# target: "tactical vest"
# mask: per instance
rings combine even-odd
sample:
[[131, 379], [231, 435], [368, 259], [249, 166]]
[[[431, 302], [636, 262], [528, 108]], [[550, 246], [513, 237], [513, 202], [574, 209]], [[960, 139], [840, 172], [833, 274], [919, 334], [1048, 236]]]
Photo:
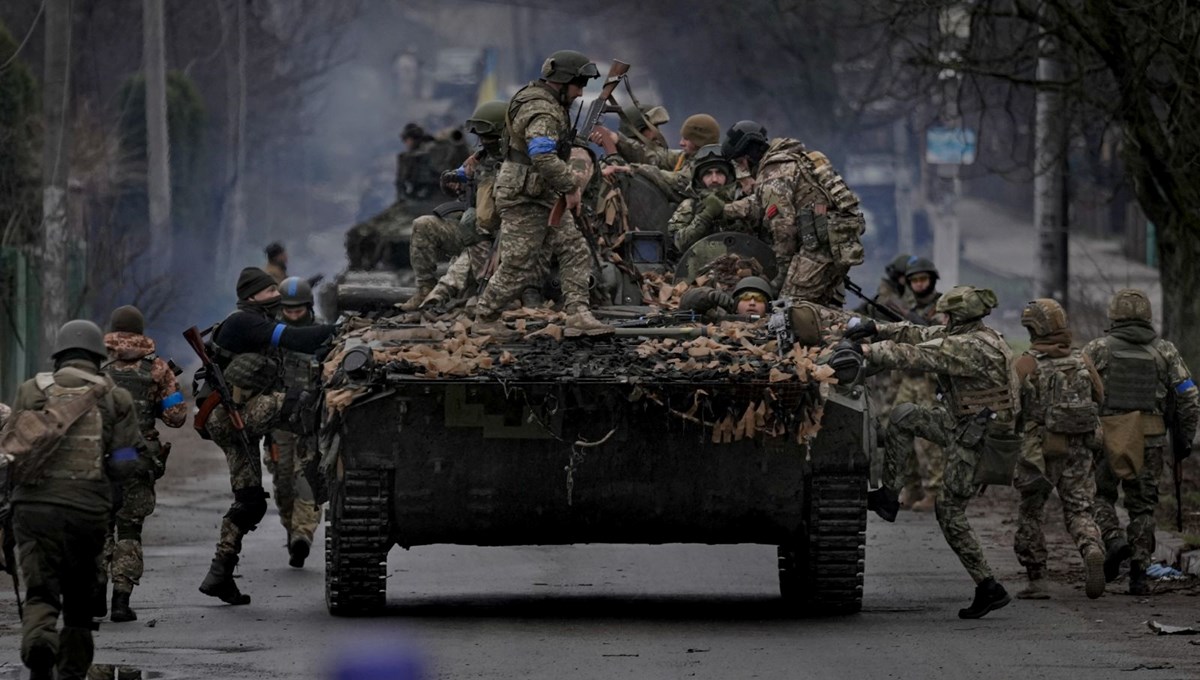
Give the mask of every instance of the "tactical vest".
[[1165, 381], [1160, 379], [1159, 362], [1160, 356], [1152, 345], [1138, 345], [1121, 340], [1110, 335], [1107, 339], [1109, 350], [1109, 361], [1104, 375], [1105, 391], [1105, 411], [1110, 412], [1121, 412], [1140, 411], [1152, 414], [1163, 414], [1162, 405], [1166, 391], [1161, 387]]
[[[99, 481], [104, 479], [103, 415], [99, 403], [77, 421], [67, 431], [43, 468], [42, 477], [49, 479], [61, 479]], [[90, 384], [72, 388], [63, 387], [55, 382], [52, 373], [40, 373], [35, 376], [35, 384], [45, 394], [48, 404], [72, 400], [92, 388]]]
[[1003, 356], [1004, 367], [995, 374], [983, 378], [954, 376], [938, 374], [939, 391], [949, 398], [949, 409], [956, 418], [971, 418], [987, 408], [999, 415], [1001, 420], [1010, 421], [1019, 409], [1019, 389], [1013, 371], [1011, 350], [1001, 336], [987, 328], [972, 334], [974, 338]]
[[157, 437], [156, 422], [159, 405], [156, 399], [157, 387], [152, 370], [157, 355], [151, 354], [137, 361], [132, 369], [120, 369], [114, 368], [115, 361], [108, 362], [102, 368], [102, 372], [110, 377], [117, 386], [126, 389], [132, 396], [140, 430], [145, 435]]
[[1034, 403], [1026, 403], [1023, 413], [1027, 421], [1044, 425], [1049, 432], [1060, 434], [1085, 434], [1095, 431], [1099, 424], [1099, 409], [1092, 397], [1093, 386], [1087, 366], [1077, 350], [1067, 357], [1051, 358], [1046, 353], [1030, 349], [1027, 353], [1037, 361], [1036, 383], [1037, 387]]
[[542, 83], [535, 81], [525, 86], [513, 96], [506, 114], [506, 126], [508, 149], [507, 160], [526, 166], [532, 165], [525, 138], [525, 128], [515, 128], [514, 121], [518, 110], [526, 104], [539, 100], [550, 103], [560, 123], [562, 136], [558, 141], [557, 155], [564, 161], [569, 159], [570, 150], [569, 137], [573, 130], [566, 112], [558, 100], [558, 94]]
[[281, 352], [283, 383], [286, 388], [311, 388], [315, 386], [317, 378], [316, 365], [313, 355], [285, 350]]

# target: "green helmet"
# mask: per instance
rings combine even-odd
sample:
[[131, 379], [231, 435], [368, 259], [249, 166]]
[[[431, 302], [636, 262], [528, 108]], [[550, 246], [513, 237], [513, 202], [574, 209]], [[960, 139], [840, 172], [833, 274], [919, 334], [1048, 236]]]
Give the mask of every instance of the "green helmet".
[[279, 285], [281, 305], [285, 307], [302, 307], [311, 306], [314, 300], [312, 288], [308, 281], [299, 277], [290, 277], [283, 280]]
[[1152, 320], [1152, 309], [1150, 301], [1143, 291], [1135, 289], [1122, 289], [1113, 295], [1108, 310], [1108, 318], [1112, 321], [1137, 320], [1148, 322]]
[[504, 132], [508, 105], [505, 101], [493, 100], [479, 105], [475, 110], [472, 115], [466, 122], [467, 129], [472, 133], [482, 137], [498, 137]]
[[669, 114], [663, 106], [642, 104], [640, 108], [631, 104], [623, 108], [623, 116], [621, 122], [621, 127], [623, 131], [631, 125], [639, 132], [647, 128], [651, 125], [658, 127], [667, 124], [670, 119]]
[[702, 178], [707, 171], [715, 167], [721, 169], [724, 173], [729, 184], [737, 176], [733, 164], [724, 156], [721, 145], [716, 144], [710, 144], [700, 148], [696, 153], [693, 159], [692, 185], [696, 188], [703, 188]]
[[956, 286], [939, 298], [936, 304], [936, 311], [950, 316], [952, 320], [959, 323], [974, 320], [987, 316], [998, 305], [998, 299], [994, 292], [989, 289], [976, 288], [971, 286]]
[[1068, 326], [1065, 311], [1057, 301], [1049, 298], [1041, 298], [1029, 302], [1022, 312], [1021, 324], [1029, 330], [1032, 338], [1043, 338], [1055, 333], [1068, 330]]
[[768, 300], [774, 299], [774, 295], [772, 287], [764, 278], [757, 276], [747, 276], [738, 281], [733, 292], [733, 297], [737, 300], [743, 293], [750, 292], [759, 292], [765, 295]]
[[561, 50], [552, 54], [543, 64], [541, 71], [541, 78], [549, 82], [565, 84], [577, 79], [591, 79], [600, 77], [598, 69], [584, 54], [571, 50]]
[[107, 358], [108, 351], [104, 341], [104, 335], [101, 329], [93, 322], [81, 319], [66, 322], [58, 331], [53, 349], [52, 358], [56, 358], [65, 351], [75, 349], [84, 350], [94, 355], [101, 361]]
[[938, 280], [940, 275], [936, 266], [930, 259], [922, 257], [910, 257], [904, 270], [905, 277], [910, 277], [916, 274], [923, 273], [928, 274], [934, 281]]
[[892, 261], [885, 267], [885, 272], [888, 278], [895, 280], [906, 274], [906, 270], [908, 263], [912, 256], [907, 253], [900, 253], [894, 257]]

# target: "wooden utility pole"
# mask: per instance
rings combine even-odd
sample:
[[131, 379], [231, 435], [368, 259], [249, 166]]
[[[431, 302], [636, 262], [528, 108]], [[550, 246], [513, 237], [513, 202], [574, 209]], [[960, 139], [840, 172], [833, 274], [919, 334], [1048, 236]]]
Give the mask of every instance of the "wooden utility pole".
[[[1056, 299], [1066, 308], [1069, 302], [1068, 275], [1068, 242], [1067, 215], [1065, 207], [1065, 134], [1062, 95], [1051, 87], [1040, 87], [1036, 93], [1035, 138], [1034, 220], [1038, 236], [1038, 254], [1039, 262], [1035, 291], [1036, 296]], [[1057, 59], [1054, 39], [1044, 35], [1040, 40], [1040, 55], [1036, 72], [1038, 81], [1045, 83], [1059, 83], [1062, 79], [1062, 68]]]
[[143, 0], [143, 69], [145, 77], [145, 111], [147, 135], [147, 173], [151, 256], [150, 265], [155, 277], [170, 272], [173, 252], [173, 227], [171, 217], [170, 151], [167, 111], [163, 0]]
[[67, 118], [70, 107], [71, 33], [72, 0], [45, 0], [45, 54], [43, 96], [43, 106], [45, 130], [43, 156], [43, 216], [40, 245], [41, 321], [41, 356], [45, 356], [53, 345], [59, 327], [67, 321], [69, 305], [67, 285], [69, 275], [68, 246], [68, 188], [70, 145], [70, 128]]

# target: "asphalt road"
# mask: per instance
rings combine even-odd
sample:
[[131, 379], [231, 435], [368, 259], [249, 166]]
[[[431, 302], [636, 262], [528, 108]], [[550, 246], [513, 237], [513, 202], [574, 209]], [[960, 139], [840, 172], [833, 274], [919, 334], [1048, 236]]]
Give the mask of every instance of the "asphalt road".
[[[228, 483], [218, 451], [187, 432], [171, 433], [179, 443], [160, 489], [159, 508], [145, 530], [147, 572], [132, 602], [141, 619], [127, 624], [105, 623], [98, 635], [97, 662], [141, 668], [144, 678], [327, 678], [330, 659], [348, 644], [373, 641], [392, 648], [406, 644], [422, 656], [430, 678], [994, 678], [1200, 678], [1200, 648], [1187, 636], [1152, 636], [1144, 622], [1151, 618], [1172, 624], [1200, 625], [1195, 584], [1145, 600], [1126, 596], [1115, 583], [1100, 601], [1088, 601], [1070, 581], [1080, 573], [1079, 561], [1056, 531], [1053, 601], [1018, 602], [979, 621], [960, 621], [955, 614], [971, 597], [970, 581], [940, 537], [932, 516], [906, 514], [893, 526], [872, 519], [869, 529], [865, 605], [861, 615], [821, 620], [789, 619], [780, 607], [772, 546], [600, 546], [485, 548], [434, 546], [390, 553], [387, 615], [369, 619], [335, 619], [326, 613], [323, 600], [323, 562], [318, 551], [302, 571], [287, 567], [283, 532], [273, 511], [246, 543], [239, 584], [254, 600], [246, 607], [228, 607], [196, 592], [211, 557], [219, 520], [228, 503]], [[1018, 567], [1011, 552], [1011, 490], [995, 490], [975, 513], [995, 568], [1013, 592], [1020, 587]], [[0, 582], [0, 679], [23, 677], [17, 658], [19, 630], [11, 586]]]

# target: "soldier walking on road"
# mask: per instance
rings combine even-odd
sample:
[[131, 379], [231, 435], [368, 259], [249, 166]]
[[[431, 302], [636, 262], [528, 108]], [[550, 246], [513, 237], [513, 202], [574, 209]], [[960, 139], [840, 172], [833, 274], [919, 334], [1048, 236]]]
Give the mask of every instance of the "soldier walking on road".
[[1103, 570], [1104, 555], [1099, 528], [1094, 520], [1092, 503], [1095, 492], [1092, 450], [1098, 448], [1099, 406], [1104, 400], [1103, 385], [1092, 364], [1071, 348], [1072, 340], [1064, 309], [1053, 299], [1037, 299], [1028, 304], [1022, 314], [1022, 323], [1030, 332], [1031, 347], [1014, 364], [1021, 391], [1020, 432], [1024, 435], [1023, 448], [1014, 483], [1021, 497], [1014, 547], [1020, 563], [1027, 569], [1029, 585], [1016, 596], [1022, 599], [1045, 599], [1049, 597], [1045, 584], [1047, 553], [1043, 528], [1046, 501], [1056, 489], [1062, 502], [1066, 526], [1082, 556], [1086, 568], [1085, 593], [1094, 600], [1103, 594], [1105, 582]]
[[[108, 358], [102, 330], [90, 321], [74, 320], [60, 328], [54, 347], [54, 373], [42, 373], [20, 385], [11, 416], [18, 419], [22, 412], [66, 407], [76, 399], [90, 399], [94, 404], [65, 431], [48, 453], [38, 473], [18, 473], [12, 496], [12, 519], [21, 577], [26, 591], [22, 622], [21, 658], [35, 680], [85, 680], [94, 655], [92, 603], [97, 564], [103, 547], [112, 505], [112, 482], [141, 467], [143, 443], [131, 394], [100, 374], [100, 363]], [[58, 631], [60, 613], [64, 624]]]
[[[500, 264], [478, 301], [474, 331], [483, 334], [500, 334], [508, 332], [499, 315], [539, 275], [538, 256], [548, 248], [559, 260], [568, 332], [595, 334], [612, 330], [595, 319], [589, 308], [589, 278], [591, 271], [589, 246], [570, 213], [580, 206], [582, 189], [565, 159], [569, 158], [571, 126], [568, 116], [569, 105], [581, 95], [588, 81], [600, 76], [595, 65], [579, 52], [566, 50], [553, 53], [543, 64], [541, 78], [518, 91], [509, 103], [507, 123], [507, 155], [495, 182], [495, 200], [501, 216]], [[559, 226], [548, 225], [552, 207], [561, 198], [567, 207]]]
[[949, 325], [926, 327], [907, 323], [879, 324], [871, 320], [862, 321], [847, 331], [846, 338], [853, 340], [877, 336], [882, 340], [863, 347], [867, 361], [877, 367], [896, 370], [919, 370], [935, 374], [943, 401], [936, 405], [901, 404], [894, 407], [884, 439], [885, 450], [883, 486], [868, 493], [868, 506], [887, 521], [894, 521], [899, 506], [898, 491], [903, 482], [903, 465], [913, 454], [914, 437], [922, 437], [944, 447], [947, 457], [944, 483], [936, 500], [936, 517], [947, 541], [977, 585], [972, 605], [959, 611], [959, 618], [979, 618], [1010, 603], [1008, 593], [995, 579], [965, 513], [968, 503], [978, 490], [974, 475], [981, 456], [996, 438], [1013, 436], [1018, 395], [1011, 371], [1012, 353], [1001, 334], [982, 323], [998, 302], [993, 291], [960, 285], [939, 299], [936, 309], [949, 317]]
[[[320, 510], [306, 472], [317, 453], [316, 435], [302, 435], [278, 428], [272, 434], [272, 439], [278, 450], [278, 457], [273, 474], [275, 503], [286, 532], [290, 567], [301, 568], [310, 552], [316, 528], [320, 521]], [[306, 280], [293, 276], [281, 284], [281, 309], [279, 320], [291, 327], [306, 327], [315, 325], [312, 291]], [[313, 355], [284, 349], [281, 353], [283, 385], [286, 390], [304, 390], [314, 392], [320, 388], [319, 373], [320, 368]]]
[[[1158, 487], [1167, 441], [1164, 419], [1169, 397], [1172, 393], [1181, 435], [1190, 443], [1200, 420], [1200, 398], [1195, 384], [1176, 346], [1158, 336], [1152, 325], [1152, 308], [1144, 291], [1123, 288], [1113, 296], [1107, 313], [1111, 324], [1104, 337], [1090, 341], [1082, 352], [1094, 365], [1104, 382], [1103, 423], [1107, 458], [1097, 461], [1096, 515], [1106, 546], [1105, 570], [1108, 581], [1117, 579], [1122, 561], [1131, 558], [1129, 594], [1144, 595], [1151, 593], [1145, 572], [1155, 549], [1155, 509], [1158, 503]], [[1124, 504], [1129, 516], [1129, 526], [1123, 531], [1115, 511], [1119, 487], [1124, 490]], [[1118, 442], [1129, 442], [1129, 450], [1119, 452], [1128, 463], [1118, 473], [1110, 463]]]
[[130, 607], [130, 596], [134, 587], [139, 584], [144, 569], [141, 533], [145, 519], [153, 513], [156, 504], [155, 483], [165, 472], [171, 444], [160, 442], [155, 420], [161, 420], [167, 427], [180, 428], [186, 420], [187, 407], [172, 368], [156, 354], [155, 342], [144, 334], [145, 318], [135, 306], [123, 306], [113, 311], [110, 320], [110, 332], [104, 337], [109, 359], [102, 369], [115, 383], [130, 393], [141, 432], [146, 444], [144, 455], [148, 464], [144, 472], [124, 480], [120, 487], [120, 496], [114, 500], [117, 507], [114, 521], [110, 525], [104, 549], [99, 602], [104, 603], [106, 571], [113, 584], [111, 619], [115, 623], [136, 620], [136, 614]]

